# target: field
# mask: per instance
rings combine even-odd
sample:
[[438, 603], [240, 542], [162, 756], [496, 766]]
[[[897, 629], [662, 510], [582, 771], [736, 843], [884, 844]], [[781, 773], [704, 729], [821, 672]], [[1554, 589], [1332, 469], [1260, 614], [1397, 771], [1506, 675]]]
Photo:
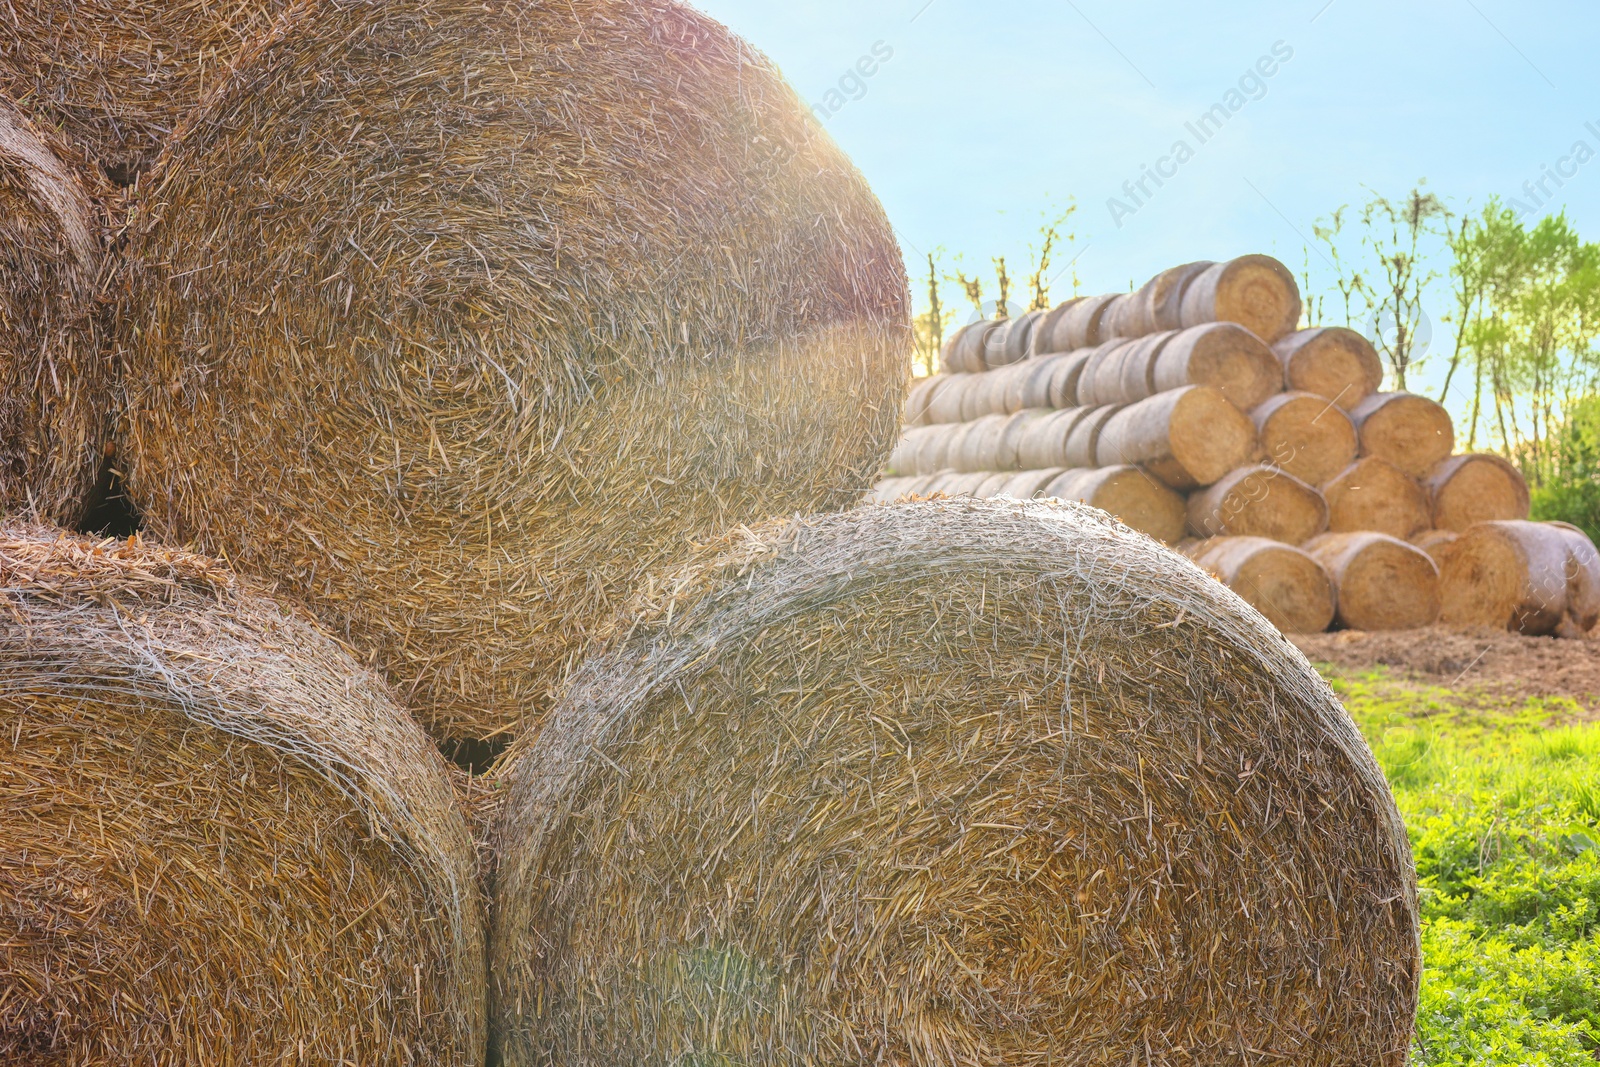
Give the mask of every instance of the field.
[[1305, 642], [1305, 650], [1329, 679], [1368, 738], [1391, 783], [1410, 832], [1420, 882], [1425, 966], [1414, 1062], [1427, 1065], [1592, 1065], [1600, 1055], [1600, 781], [1599, 652], [1587, 644], [1430, 631], [1417, 635], [1332, 635]]

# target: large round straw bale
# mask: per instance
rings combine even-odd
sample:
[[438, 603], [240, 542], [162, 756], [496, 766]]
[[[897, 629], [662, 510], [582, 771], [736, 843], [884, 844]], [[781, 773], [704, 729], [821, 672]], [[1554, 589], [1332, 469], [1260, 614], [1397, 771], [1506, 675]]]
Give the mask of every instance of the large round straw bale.
[[1074, 306], [1085, 298], [1075, 297], [1045, 312], [1030, 335], [1030, 354], [1035, 357], [1063, 353], [1068, 350], [1052, 347], [1056, 342], [1056, 328]]
[[977, 499], [991, 499], [1001, 496], [1014, 477], [1015, 471], [1007, 471], [990, 474], [987, 478], [971, 495]]
[[1136, 466], [1119, 465], [1089, 470], [1069, 470], [1046, 486], [1039, 495], [1086, 504], [1107, 512], [1132, 529], [1169, 544], [1177, 543], [1184, 535], [1186, 519], [1185, 499]]
[[1274, 467], [1258, 465], [1236, 469], [1211, 486], [1190, 495], [1188, 503], [1189, 526], [1195, 537], [1247, 536], [1262, 537], [1290, 544], [1300, 544], [1327, 530], [1329, 510], [1326, 501], [1315, 488]]
[[1017, 435], [1017, 466], [1024, 470], [1032, 470], [1066, 466], [1066, 450], [1074, 429], [1096, 409], [1072, 408], [1053, 412], [1040, 417], [1026, 420], [1014, 431]]
[[[1019, 399], [1020, 409], [1050, 407], [1050, 384], [1058, 368], [1065, 362], [1077, 359], [1081, 365], [1082, 360], [1077, 354], [1060, 353], [1031, 358], [1012, 371], [1023, 376]], [[1078, 405], [1069, 403], [1069, 407]]]
[[1439, 569], [1425, 552], [1400, 540], [1380, 533], [1361, 532], [1357, 533], [1329, 533], [1309, 541], [1304, 547], [1325, 566], [1336, 587], [1337, 621], [1344, 628], [1367, 631], [1408, 630], [1430, 625], [1438, 619], [1440, 608]]
[[1044, 489], [1067, 471], [1063, 468], [1056, 467], [1040, 470], [1028, 470], [1012, 475], [1004, 487], [996, 496], [1024, 500], [1035, 499], [1042, 495]]
[[1216, 389], [1243, 412], [1254, 408], [1282, 388], [1282, 372], [1270, 348], [1248, 329], [1231, 322], [1207, 324], [1181, 331], [1164, 346], [1150, 373], [1151, 392], [1159, 392], [1194, 385], [1205, 385]]
[[963, 421], [962, 414], [968, 403], [967, 398], [968, 391], [978, 383], [978, 376], [964, 373], [942, 375], [942, 385], [930, 396], [927, 407], [926, 421], [935, 424], [949, 424]]
[[1026, 358], [1031, 350], [1032, 334], [1045, 312], [1034, 310], [1008, 321], [1004, 329], [1004, 334], [997, 351], [990, 351], [987, 355], [988, 365], [992, 368], [1014, 364]]
[[967, 324], [956, 331], [946, 344], [941, 357], [941, 369], [948, 373], [981, 373], [987, 369], [986, 354], [993, 336], [1005, 324], [1000, 320], [981, 320]]
[[1055, 364], [1047, 386], [1047, 406], [1062, 409], [1084, 406], [1077, 397], [1082, 374], [1092, 350], [1067, 355]]
[[1247, 462], [1256, 454], [1257, 440], [1254, 425], [1218, 391], [1201, 385], [1163, 392], [1121, 409], [1105, 422], [1094, 448], [1095, 465], [1142, 464], [1170, 487], [1185, 490], [1212, 483]]
[[918, 450], [914, 461], [916, 472], [920, 474], [931, 474], [950, 468], [950, 450], [959, 435], [964, 432], [966, 424], [950, 423], [933, 426], [928, 428], [930, 432], [919, 439]]
[[997, 465], [1002, 433], [1010, 417], [1002, 414], [987, 414], [968, 424], [968, 431], [960, 437], [958, 454], [953, 449], [949, 464], [964, 473], [983, 471], [994, 472], [1000, 469]]
[[1448, 413], [1439, 403], [1416, 394], [1393, 392], [1372, 395], [1351, 410], [1350, 415], [1358, 431], [1361, 456], [1378, 456], [1412, 478], [1421, 478], [1451, 455], [1454, 445], [1453, 423]]
[[1441, 570], [1453, 544], [1461, 537], [1457, 531], [1430, 529], [1414, 535], [1408, 541], [1429, 555]]
[[186, 0], [14, 0], [5, 5], [0, 36], [0, 91], [23, 104], [41, 125], [59, 130], [89, 162], [121, 184], [130, 184], [155, 156], [182, 117], [198, 104], [204, 93], [222, 81], [235, 60], [261, 44], [288, 9], [298, 6], [291, 0], [244, 0], [234, 3], [208, 3]]
[[212, 561], [135, 542], [92, 542], [16, 525], [0, 528], [0, 578], [6, 621], [0, 628], [0, 870], [0, 1062], [16, 1064], [482, 1063], [485, 1038], [484, 935], [474, 847], [441, 757], [384, 686], [312, 623], [242, 586]]
[[1123, 360], [1139, 346], [1140, 339], [1114, 338], [1091, 351], [1083, 367], [1077, 384], [1076, 399], [1082, 406], [1093, 406], [1130, 402], [1122, 396]]
[[1329, 574], [1316, 559], [1298, 547], [1263, 538], [1249, 537], [1221, 537], [1179, 546], [1186, 556], [1219, 579], [1283, 633], [1320, 633], [1330, 627], [1335, 615], [1334, 590]]
[[900, 476], [924, 473], [920, 468], [920, 459], [934, 438], [947, 432], [944, 425], [910, 426], [903, 434], [885, 465], [884, 470], [887, 474]]
[[1214, 322], [1228, 322], [1241, 324], [1269, 345], [1295, 329], [1302, 312], [1301, 296], [1293, 274], [1276, 259], [1263, 255], [1247, 255], [1225, 262], [1215, 263], [1193, 277], [1184, 288], [1181, 309], [1181, 325], [1186, 328]]
[[1096, 347], [1112, 339], [1112, 334], [1103, 331], [1103, 317], [1110, 304], [1117, 299], [1116, 293], [1090, 297], [1074, 302], [1067, 312], [1056, 323], [1050, 346], [1051, 350], [1068, 352]]
[[909, 364], [908, 292], [892, 230], [866, 185], [769, 63], [710, 20], [671, 0], [595, 0], [516, 6], [371, 1], [306, 5], [297, 24], [237, 68], [179, 134], [135, 222], [141, 276], [128, 373], [129, 489], [155, 534], [199, 545], [299, 597], [394, 679], [421, 720], [442, 739], [483, 738], [539, 716], [559, 678], [647, 568], [688, 541], [744, 520], [852, 503], [864, 492], [895, 441]]
[[1251, 411], [1262, 453], [1270, 463], [1312, 485], [1324, 485], [1356, 462], [1358, 450], [1357, 435], [1353, 424], [1343, 410], [1323, 397], [1307, 392], [1289, 392], [1272, 397]]
[[1519, 470], [1503, 458], [1489, 454], [1470, 454], [1448, 458], [1432, 469], [1421, 481], [1431, 503], [1432, 525], [1440, 529], [1464, 531], [1479, 522], [1528, 519], [1531, 499], [1526, 482]]
[[1536, 635], [1583, 636], [1600, 623], [1600, 557], [1587, 536], [1568, 524], [1519, 521], [1482, 522], [1463, 533], [1452, 546], [1441, 567], [1442, 621], [1455, 625], [1482, 625]]
[[1146, 309], [1138, 292], [1129, 292], [1115, 297], [1102, 315], [1102, 332], [1105, 337], [1139, 338], [1151, 332], [1151, 327], [1146, 314]]
[[1381, 387], [1383, 371], [1377, 352], [1371, 343], [1355, 331], [1340, 326], [1297, 331], [1282, 338], [1272, 346], [1284, 369], [1285, 382], [1290, 390], [1307, 392], [1324, 397], [1346, 410], [1354, 409]]
[[76, 525], [89, 507], [110, 440], [111, 368], [102, 351], [96, 299], [102, 277], [104, 221], [95, 194], [103, 191], [75, 161], [66, 145], [31, 123], [0, 98], [0, 513], [23, 513], [65, 525]]
[[509, 796], [499, 821], [493, 947], [495, 1041], [507, 1067], [649, 1063], [1120, 1064], [1277, 1062], [1402, 1065], [1411, 1037], [1420, 966], [1414, 880], [1406, 835], [1380, 771], [1346, 712], [1301, 656], [1257, 614], [1188, 562], [1079, 505], [970, 500], [873, 507], [745, 532], [715, 547], [709, 560], [657, 585], [629, 642], [584, 665], [550, 723], [509, 769]]
[[[1121, 405], [1110, 405], [1102, 407], [1091, 408], [1074, 424], [1066, 438], [1063, 453], [1064, 465], [1069, 468], [1090, 468], [1100, 466], [1101, 462], [1098, 457], [1098, 445], [1100, 436], [1105, 426], [1125, 406]], [[1123, 461], [1118, 458], [1111, 461], [1119, 463]]]
[[1169, 269], [1155, 276], [1140, 290], [1145, 307], [1145, 315], [1152, 331], [1173, 331], [1182, 329], [1182, 303], [1185, 292], [1193, 280], [1213, 265], [1213, 261], [1198, 261]]
[[922, 379], [914, 385], [907, 397], [904, 410], [904, 425], [909, 426], [925, 425], [933, 421], [929, 416], [932, 401], [939, 389], [951, 380], [951, 376], [940, 373]]
[[1022, 468], [1021, 448], [1030, 426], [1053, 413], [1048, 409], [1025, 409], [1008, 417], [1001, 432], [995, 455], [995, 471], [1014, 471]]
[[1154, 380], [1155, 367], [1168, 343], [1179, 335], [1179, 331], [1163, 331], [1140, 338], [1131, 352], [1126, 355], [1122, 361], [1120, 388], [1118, 400], [1122, 402], [1136, 402], [1158, 392]]
[[1357, 461], [1321, 487], [1329, 508], [1329, 530], [1336, 533], [1373, 531], [1404, 540], [1431, 526], [1429, 501], [1426, 493], [1418, 483], [1391, 464], [1375, 456], [1370, 456]]

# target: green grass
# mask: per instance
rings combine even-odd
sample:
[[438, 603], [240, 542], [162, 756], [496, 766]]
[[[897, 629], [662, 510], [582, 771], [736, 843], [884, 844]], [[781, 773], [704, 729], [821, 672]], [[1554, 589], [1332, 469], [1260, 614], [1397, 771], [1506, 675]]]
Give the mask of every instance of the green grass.
[[1330, 673], [1330, 679], [1372, 745], [1408, 826], [1420, 879], [1424, 972], [1414, 1061], [1425, 1065], [1594, 1065], [1600, 1051], [1600, 725], [1574, 724], [1581, 709], [1563, 700], [1486, 707], [1467, 694], [1405, 684], [1376, 671], [1357, 675]]

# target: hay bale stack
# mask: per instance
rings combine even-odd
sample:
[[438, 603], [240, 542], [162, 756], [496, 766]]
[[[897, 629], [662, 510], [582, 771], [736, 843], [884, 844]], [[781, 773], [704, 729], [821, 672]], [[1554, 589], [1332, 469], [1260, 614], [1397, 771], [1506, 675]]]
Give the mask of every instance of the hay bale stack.
[[496, 1048], [506, 1065], [728, 1062], [764, 1067], [796, 1063], [1207, 1063], [1254, 1059], [1310, 1065], [1403, 1063], [1411, 1037], [1420, 965], [1413, 875], [1406, 836], [1376, 762], [1338, 701], [1285, 639], [1198, 569], [1081, 506], [990, 501], [873, 507], [740, 533], [652, 591], [628, 643], [585, 664], [543, 734], [514, 762], [500, 822], [492, 941]]
[[1257, 446], [1256, 431], [1248, 418], [1230, 404], [1220, 391], [1204, 386], [1191, 386], [1158, 394], [1116, 411], [1107, 419], [1095, 443], [1094, 464], [1141, 464], [1172, 488], [1186, 490], [1213, 483], [1254, 456]]
[[1323, 485], [1355, 462], [1359, 450], [1355, 428], [1343, 411], [1323, 398], [1307, 392], [1279, 393], [1250, 411], [1250, 417], [1256, 428], [1261, 454], [1268, 462], [1312, 485]]
[[0, 630], [0, 870], [0, 1061], [8, 1063], [482, 1063], [485, 1042], [484, 935], [474, 847], [441, 757], [384, 686], [319, 629], [246, 588], [209, 560], [133, 542], [96, 543], [14, 525], [0, 529], [0, 579], [7, 622]]
[[1188, 503], [1189, 529], [1198, 538], [1233, 536], [1261, 537], [1290, 544], [1300, 544], [1328, 529], [1328, 505], [1316, 489], [1276, 468], [1262, 464], [1236, 469], [1210, 487], [1191, 494]]
[[1024, 471], [1066, 466], [1066, 450], [1075, 428], [1093, 409], [1073, 408], [1064, 410], [1031, 412], [1017, 420], [1011, 427], [1011, 435], [1015, 442], [1016, 466]]
[[1033, 345], [1036, 354], [1072, 352], [1096, 347], [1112, 339], [1113, 335], [1102, 331], [1104, 314], [1116, 297], [1115, 293], [1071, 300], [1058, 309], [1062, 313], [1048, 315], [1035, 331]]
[[1177, 543], [1184, 535], [1186, 514], [1184, 498], [1152, 477], [1150, 473], [1135, 466], [1123, 465], [1086, 470], [1067, 470], [1034, 495], [1081, 503], [1100, 509], [1134, 530], [1168, 544]]
[[1221, 537], [1179, 546], [1183, 553], [1231, 589], [1283, 633], [1319, 633], [1329, 628], [1335, 614], [1334, 591], [1328, 574], [1317, 560], [1297, 547], [1258, 537]]
[[1353, 410], [1381, 387], [1383, 371], [1377, 352], [1372, 343], [1355, 331], [1345, 328], [1331, 327], [1302, 330], [1286, 335], [1273, 345], [1273, 350], [1283, 367], [1285, 382], [1289, 390], [1312, 393], [1332, 401], [1346, 411]]
[[1372, 395], [1351, 410], [1350, 416], [1358, 431], [1361, 456], [1378, 456], [1412, 478], [1422, 478], [1437, 465], [1450, 457], [1454, 447], [1453, 423], [1447, 411], [1438, 403], [1416, 394], [1393, 392]]
[[1328, 533], [1307, 543], [1304, 547], [1328, 570], [1336, 587], [1337, 620], [1342, 627], [1356, 630], [1381, 631], [1413, 629], [1433, 624], [1440, 616], [1440, 571], [1427, 553], [1398, 539], [1377, 533]]
[[1463, 533], [1452, 546], [1441, 568], [1442, 620], [1454, 625], [1481, 625], [1534, 635], [1585, 636], [1600, 622], [1600, 555], [1584, 533], [1567, 524], [1520, 521], [1482, 522]]
[[1180, 332], [1158, 351], [1150, 367], [1150, 394], [1173, 390], [1189, 385], [1205, 385], [1216, 389], [1240, 410], [1248, 411], [1282, 388], [1281, 374], [1271, 350], [1249, 330], [1229, 321], [1199, 325]]
[[1329, 508], [1329, 531], [1339, 533], [1376, 532], [1404, 540], [1431, 526], [1431, 510], [1427, 494], [1419, 484], [1393, 465], [1375, 456], [1369, 456], [1354, 463], [1321, 487]]
[[42, 125], [57, 130], [81, 155], [119, 185], [130, 185], [151, 162], [175, 128], [206, 92], [221, 83], [236, 60], [260, 45], [296, 4], [291, 0], [246, 0], [222, 5], [190, 0], [15, 0], [5, 6], [0, 46], [0, 91], [18, 102]]
[[135, 222], [140, 281], [127, 385], [129, 488], [154, 534], [199, 545], [298, 597], [391, 676], [421, 720], [441, 739], [501, 737], [545, 707], [551, 690], [642, 573], [685, 543], [746, 519], [851, 504], [869, 485], [894, 442], [909, 365], [908, 296], [899, 253], [878, 201], [769, 63], [708, 18], [669, 0], [591, 0], [517, 8], [372, 0], [355, 5], [309, 4], [277, 39], [241, 64], [180, 133]]
[[0, 98], [0, 514], [24, 514], [66, 525], [76, 525], [90, 506], [110, 439], [111, 369], [101, 350], [102, 338], [96, 299], [102, 281], [104, 220], [98, 200], [105, 188], [89, 176], [66, 144], [31, 123], [8, 102]]
[[1453, 456], [1443, 461], [1426, 475], [1422, 483], [1431, 504], [1432, 527], [1461, 532], [1480, 522], [1493, 521], [1524, 520], [1529, 517], [1530, 497], [1526, 481], [1517, 468], [1499, 456], [1480, 454]]

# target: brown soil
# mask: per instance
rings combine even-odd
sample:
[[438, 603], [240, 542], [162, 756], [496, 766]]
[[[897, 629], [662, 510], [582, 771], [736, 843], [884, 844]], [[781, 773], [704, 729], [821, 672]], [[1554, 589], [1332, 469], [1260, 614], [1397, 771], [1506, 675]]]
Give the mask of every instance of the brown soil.
[[1485, 629], [1455, 629], [1438, 626], [1418, 630], [1395, 632], [1344, 631], [1291, 638], [1313, 663], [1333, 668], [1330, 673], [1346, 674], [1378, 667], [1388, 668], [1392, 675], [1426, 684], [1519, 703], [1531, 698], [1570, 697], [1592, 717], [1600, 718], [1600, 642], [1534, 637]]

